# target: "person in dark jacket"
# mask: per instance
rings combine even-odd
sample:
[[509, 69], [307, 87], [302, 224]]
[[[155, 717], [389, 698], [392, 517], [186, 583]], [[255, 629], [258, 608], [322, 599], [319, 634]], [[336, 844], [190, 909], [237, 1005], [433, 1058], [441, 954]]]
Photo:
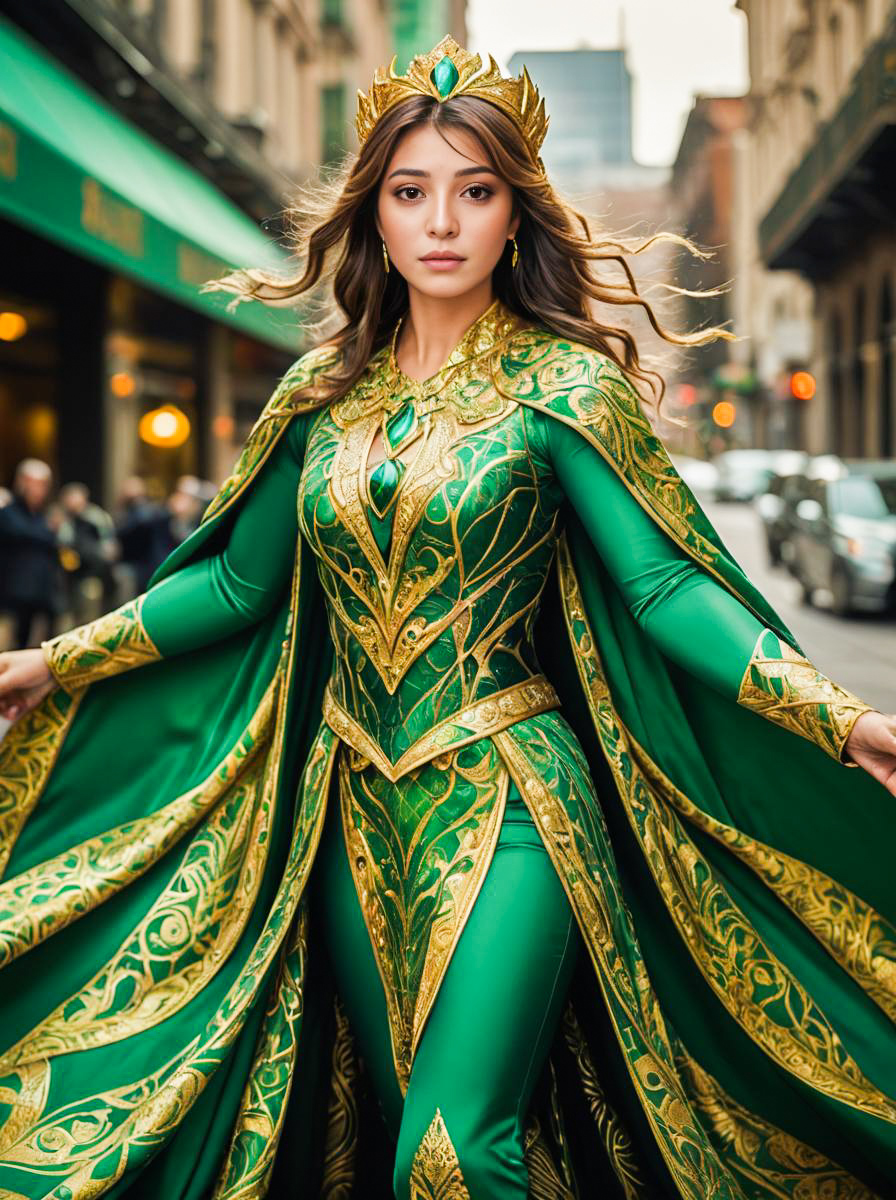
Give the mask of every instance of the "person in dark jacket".
[[[14, 497], [10, 503], [0, 508], [0, 609], [13, 616], [15, 645], [21, 649], [35, 644], [35, 621], [42, 619], [48, 627], [52, 624], [59, 598], [60, 580], [57, 534], [47, 510], [52, 484], [52, 472], [47, 464], [37, 459], [25, 459], [17, 467], [13, 487]], [[41, 636], [53, 631], [48, 628]]]

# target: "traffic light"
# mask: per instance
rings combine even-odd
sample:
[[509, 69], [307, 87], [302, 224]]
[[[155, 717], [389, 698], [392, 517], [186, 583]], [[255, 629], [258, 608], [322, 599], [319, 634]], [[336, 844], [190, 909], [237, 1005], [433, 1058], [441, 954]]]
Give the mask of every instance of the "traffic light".
[[793, 397], [800, 400], [809, 400], [813, 398], [816, 392], [816, 380], [812, 374], [804, 370], [793, 371], [790, 377], [790, 391]]

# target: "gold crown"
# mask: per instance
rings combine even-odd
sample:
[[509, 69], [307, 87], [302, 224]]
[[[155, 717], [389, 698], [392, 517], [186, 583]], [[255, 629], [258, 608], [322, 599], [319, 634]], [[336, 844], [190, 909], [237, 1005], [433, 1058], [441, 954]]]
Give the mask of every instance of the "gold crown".
[[387, 73], [382, 67], [377, 70], [369, 93], [358, 92], [358, 109], [356, 123], [360, 144], [364, 143], [379, 119], [396, 104], [412, 95], [432, 96], [440, 102], [461, 94], [477, 96], [497, 106], [513, 120], [520, 130], [536, 162], [549, 124], [542, 101], [524, 66], [519, 77], [503, 77], [493, 57], [489, 55], [489, 68], [484, 70], [481, 56], [471, 54], [447, 35], [428, 53], [414, 56], [405, 75], [395, 74], [396, 55], [392, 60]]

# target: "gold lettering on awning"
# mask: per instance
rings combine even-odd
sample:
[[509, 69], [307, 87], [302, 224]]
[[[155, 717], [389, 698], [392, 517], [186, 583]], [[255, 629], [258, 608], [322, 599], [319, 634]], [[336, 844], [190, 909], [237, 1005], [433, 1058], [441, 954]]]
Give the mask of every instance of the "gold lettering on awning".
[[4, 122], [0, 122], [0, 177], [9, 180], [14, 180], [18, 173], [18, 158], [17, 154], [18, 144], [17, 134], [13, 127]]
[[85, 178], [82, 184], [82, 199], [81, 222], [83, 228], [89, 233], [135, 257], [142, 257], [144, 246], [144, 225], [142, 212], [107, 192], [95, 179]]
[[177, 269], [179, 279], [186, 283], [199, 285], [212, 278], [218, 277], [222, 272], [224, 265], [221, 260], [212, 255], [208, 254], [188, 243], [180, 241], [177, 247]]

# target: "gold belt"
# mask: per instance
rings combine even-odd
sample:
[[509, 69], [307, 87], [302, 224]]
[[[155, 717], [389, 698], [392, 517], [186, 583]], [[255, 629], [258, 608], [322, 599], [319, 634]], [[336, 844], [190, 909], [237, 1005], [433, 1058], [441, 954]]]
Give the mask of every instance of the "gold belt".
[[435, 725], [405, 751], [395, 763], [391, 762], [371, 736], [335, 699], [328, 683], [323, 700], [323, 717], [333, 732], [361, 757], [358, 766], [374, 765], [391, 783], [429, 761], [484, 737], [501, 731], [520, 720], [560, 706], [560, 700], [553, 686], [541, 675], [536, 675], [473, 703]]

